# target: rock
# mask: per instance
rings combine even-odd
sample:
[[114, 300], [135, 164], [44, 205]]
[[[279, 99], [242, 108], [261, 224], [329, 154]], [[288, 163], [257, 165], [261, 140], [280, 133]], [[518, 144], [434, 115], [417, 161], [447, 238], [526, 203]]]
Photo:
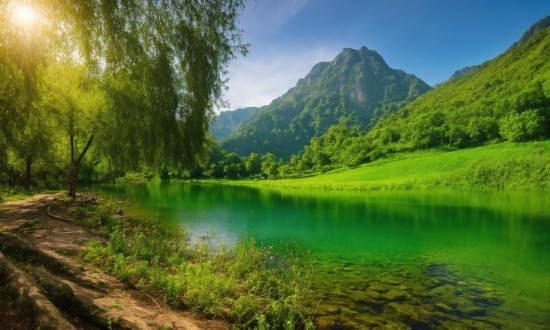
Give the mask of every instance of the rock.
[[372, 290], [384, 293], [385, 292], [386, 292], [393, 288], [391, 286], [380, 283], [374, 283], [369, 286], [369, 289]]
[[361, 324], [370, 328], [379, 326], [381, 324], [373, 318], [365, 315], [361, 315], [356, 318], [357, 322]]
[[435, 304], [435, 310], [439, 311], [443, 313], [447, 313], [448, 314], [453, 312], [455, 310], [449, 306], [443, 303], [440, 302]]
[[348, 317], [354, 317], [358, 315], [358, 312], [352, 309], [343, 306], [341, 307], [340, 308], [341, 314], [342, 314]]
[[369, 290], [365, 292], [366, 296], [372, 299], [379, 300], [383, 298], [381, 294], [378, 292], [373, 290]]
[[327, 304], [321, 304], [320, 306], [319, 304], [318, 313], [321, 315], [327, 314], [330, 315], [339, 314], [341, 310], [339, 306]]
[[405, 291], [410, 290], [407, 286], [403, 285], [398, 285], [397, 288], [398, 290]]
[[478, 306], [460, 306], [456, 309], [464, 316], [482, 316], [486, 314], [486, 309], [483, 308]]
[[496, 297], [483, 295], [484, 296], [478, 296], [473, 298], [472, 301], [477, 304], [480, 304], [488, 306], [499, 306], [504, 302]]
[[315, 325], [318, 329], [331, 329], [336, 326], [336, 321], [333, 317], [327, 316], [322, 316], [314, 319]]
[[391, 286], [396, 286], [400, 284], [399, 282], [388, 278], [384, 278], [380, 279], [380, 282], [386, 284], [393, 285]]
[[390, 301], [401, 301], [406, 299], [407, 295], [406, 293], [401, 291], [395, 290], [391, 290], [382, 296], [387, 300]]
[[333, 290], [329, 293], [335, 296], [342, 297], [346, 297], [349, 295], [343, 292], [338, 288], [337, 288]]

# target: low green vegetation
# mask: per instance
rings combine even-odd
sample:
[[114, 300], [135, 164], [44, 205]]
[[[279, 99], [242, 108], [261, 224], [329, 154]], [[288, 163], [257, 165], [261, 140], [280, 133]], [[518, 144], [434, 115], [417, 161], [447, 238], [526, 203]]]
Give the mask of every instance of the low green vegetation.
[[[232, 248], [222, 246], [213, 252], [206, 238], [195, 244], [191, 242], [189, 234], [184, 230], [164, 230], [153, 224], [141, 226], [124, 224], [119, 218], [105, 217], [104, 210], [90, 217], [90, 221], [84, 220], [86, 224], [112, 229], [109, 238], [109, 245], [104, 245], [96, 240], [91, 241], [88, 247], [82, 250], [81, 257], [119, 277], [126, 284], [156, 295], [162, 295], [167, 303], [176, 308], [185, 307], [201, 315], [225, 319], [237, 329], [314, 329], [311, 319], [301, 314], [300, 309], [304, 299], [309, 293], [310, 277], [311, 273], [298, 264], [298, 260], [279, 255], [270, 248], [257, 247], [254, 239], [245, 239]], [[89, 215], [91, 208], [74, 209], [74, 214]]]
[[261, 180], [223, 181], [227, 184], [277, 187], [307, 189], [352, 190], [399, 189], [426, 188], [464, 188], [483, 189], [492, 188], [496, 189], [515, 188], [550, 188], [550, 140], [526, 143], [505, 143], [467, 149], [451, 151], [444, 148], [425, 150], [409, 153], [396, 153], [353, 169], [341, 169], [300, 178], [276, 180]]
[[0, 185], [0, 202], [5, 201], [10, 201], [19, 200], [31, 197], [34, 194], [28, 190], [27, 190], [20, 186], [5, 186], [5, 187]]

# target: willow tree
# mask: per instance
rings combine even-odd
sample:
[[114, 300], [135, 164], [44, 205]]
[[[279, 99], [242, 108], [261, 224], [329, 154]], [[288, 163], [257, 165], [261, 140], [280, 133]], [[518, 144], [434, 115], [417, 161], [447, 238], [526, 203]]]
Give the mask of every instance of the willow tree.
[[[49, 65], [59, 65], [59, 61], [85, 64], [87, 79], [94, 80], [104, 89], [107, 98], [102, 117], [103, 126], [90, 131], [85, 147], [95, 142], [117, 165], [134, 167], [138, 165], [156, 166], [164, 164], [188, 168], [203, 152], [207, 139], [207, 133], [214, 106], [223, 104], [223, 92], [226, 86], [225, 69], [230, 61], [239, 55], [247, 55], [247, 45], [241, 42], [241, 30], [236, 26], [244, 0], [69, 0], [63, 1], [29, 0], [27, 5], [39, 14], [55, 34], [47, 36], [50, 56]], [[69, 195], [75, 196], [78, 166], [88, 148], [82, 147], [80, 155], [71, 157]], [[3, 1], [6, 11], [15, 6], [15, 1]], [[69, 135], [69, 148], [74, 155], [74, 136]]]
[[[8, 158], [8, 151], [18, 154], [25, 154], [24, 158], [29, 159], [25, 150], [36, 141], [35, 137], [41, 134], [35, 130], [36, 120], [29, 125], [34, 104], [38, 99], [38, 89], [40, 72], [48, 56], [48, 52], [45, 40], [35, 37], [39, 35], [50, 36], [49, 29], [41, 24], [30, 29], [29, 22], [20, 8], [11, 6], [8, 2], [0, 0], [0, 171], [6, 166]], [[27, 174], [26, 184], [30, 180]]]

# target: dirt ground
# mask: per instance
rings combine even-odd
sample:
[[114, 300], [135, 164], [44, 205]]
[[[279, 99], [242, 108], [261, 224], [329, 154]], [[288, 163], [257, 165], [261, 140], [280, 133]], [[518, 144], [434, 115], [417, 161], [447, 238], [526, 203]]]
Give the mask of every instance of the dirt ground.
[[164, 304], [161, 297], [152, 297], [147, 293], [128, 287], [113, 277], [86, 263], [78, 257], [80, 249], [86, 246], [91, 239], [96, 239], [106, 242], [97, 232], [78, 225], [71, 221], [69, 210], [70, 203], [97, 203], [94, 195], [78, 195], [75, 201], [63, 201], [59, 195], [35, 195], [32, 199], [0, 203], [0, 329], [78, 329], [202, 329], [225, 330], [230, 328], [222, 321], [201, 319], [185, 311], [175, 310]]

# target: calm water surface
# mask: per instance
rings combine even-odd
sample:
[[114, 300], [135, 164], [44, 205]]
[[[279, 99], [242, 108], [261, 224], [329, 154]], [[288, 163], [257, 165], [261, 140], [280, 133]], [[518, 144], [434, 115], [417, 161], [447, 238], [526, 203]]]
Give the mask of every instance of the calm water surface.
[[142, 218], [157, 219], [167, 225], [184, 225], [196, 237], [211, 235], [214, 228], [216, 239], [230, 244], [240, 238], [253, 236], [262, 244], [284, 246], [287, 242], [309, 253], [315, 269], [313, 284], [314, 294], [306, 309], [317, 316], [316, 321], [320, 328], [335, 329], [358, 329], [369, 328], [392, 329], [484, 329], [491, 328], [514, 329], [550, 329], [550, 192], [485, 192], [463, 191], [319, 192], [314, 191], [258, 189], [215, 185], [183, 184], [148, 184], [104, 185], [90, 187], [102, 197], [132, 202], [127, 212]]

